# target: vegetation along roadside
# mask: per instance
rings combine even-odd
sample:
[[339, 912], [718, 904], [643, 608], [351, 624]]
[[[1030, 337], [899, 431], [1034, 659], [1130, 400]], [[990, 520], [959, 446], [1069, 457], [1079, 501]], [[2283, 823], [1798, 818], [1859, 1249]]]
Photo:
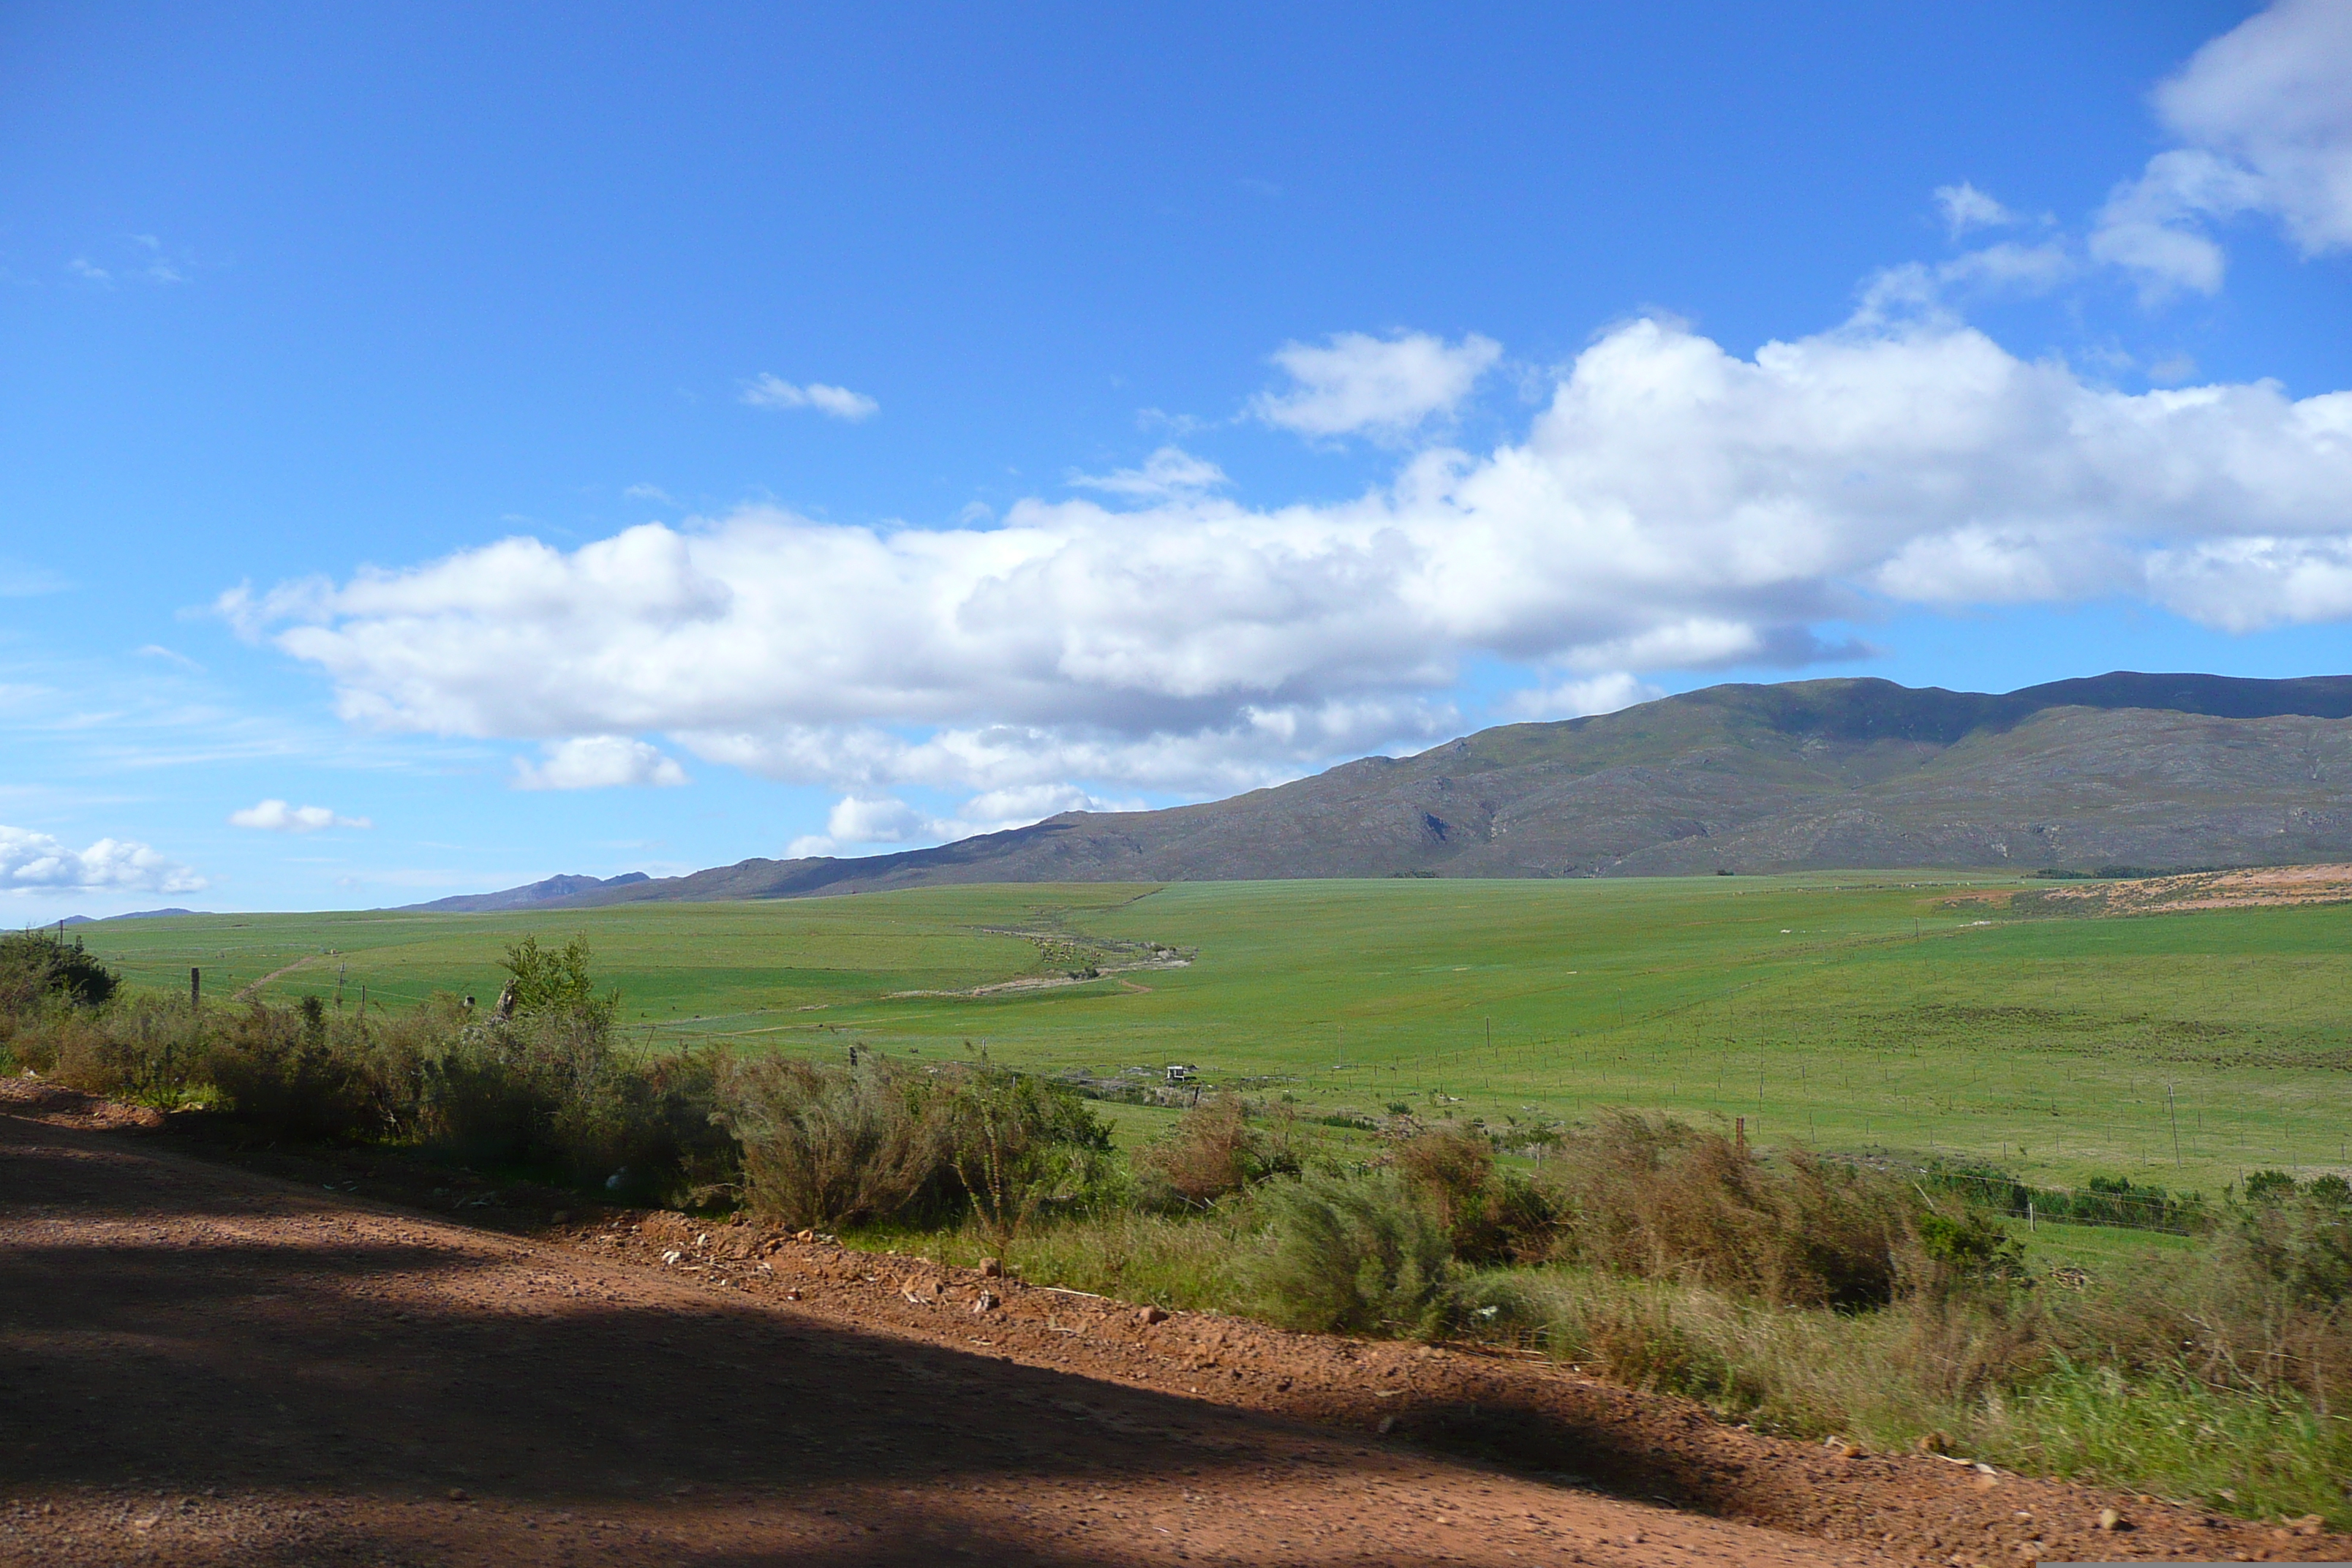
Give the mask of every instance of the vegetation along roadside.
[[320, 998], [218, 1003], [125, 984], [77, 942], [30, 931], [0, 939], [0, 1045], [11, 1068], [184, 1113], [236, 1140], [373, 1144], [430, 1161], [571, 1184], [640, 1202], [749, 1209], [770, 1220], [948, 1260], [1006, 1259], [1033, 1281], [1171, 1305], [1213, 1306], [1300, 1329], [1519, 1345], [1633, 1386], [1682, 1393], [1763, 1428], [1882, 1447], [1951, 1447], [2022, 1469], [2131, 1486], [2250, 1515], [2347, 1517], [2343, 1481], [2352, 1466], [2342, 1405], [2352, 1384], [2352, 1193], [2339, 1176], [2262, 1173], [2206, 1205], [2162, 1210], [2189, 1246], [2148, 1244], [2126, 1267], [2036, 1270], [2001, 1200], [1943, 1173], [1775, 1146], [1667, 1115], [1605, 1106], [1537, 1131], [1405, 1107], [1368, 1132], [1305, 1117], [1276, 1097], [1212, 1094], [1141, 1145], [1118, 1149], [1101, 1114], [1066, 1085], [972, 1055], [925, 1062], [867, 1049], [832, 1064], [708, 1046], [628, 1050], [617, 1022], [625, 1000], [593, 987], [585, 942], [509, 944], [499, 1005], [439, 995], [399, 1011], [338, 1009]]

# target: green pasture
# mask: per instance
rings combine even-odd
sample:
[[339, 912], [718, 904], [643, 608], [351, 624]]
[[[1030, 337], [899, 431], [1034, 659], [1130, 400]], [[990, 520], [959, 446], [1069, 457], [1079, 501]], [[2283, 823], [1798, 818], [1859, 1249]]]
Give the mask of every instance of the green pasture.
[[[195, 963], [214, 1000], [273, 973], [266, 993], [396, 1006], [439, 989], [494, 997], [506, 942], [584, 934], [628, 1024], [651, 1044], [691, 1039], [838, 1058], [853, 1042], [895, 1053], [959, 1056], [982, 1047], [1009, 1065], [1097, 1071], [1192, 1063], [1208, 1081], [1295, 1097], [1304, 1113], [1380, 1112], [1388, 1105], [1534, 1123], [1622, 1105], [1745, 1125], [1750, 1138], [1849, 1152], [1982, 1159], [2048, 1184], [2105, 1173], [2214, 1194], [2249, 1168], [2347, 1169], [2347, 1067], [2352, 1065], [2352, 906], [2093, 919], [2020, 918], [1949, 900], [2026, 884], [1984, 877], [1881, 873], [1632, 880], [1414, 880], [972, 887], [762, 903], [645, 905], [535, 914], [224, 916], [109, 922], [84, 930], [90, 947], [144, 984], [182, 986]], [[1175, 946], [1192, 962], [1046, 989], [923, 996], [1136, 960], [1149, 942]]]

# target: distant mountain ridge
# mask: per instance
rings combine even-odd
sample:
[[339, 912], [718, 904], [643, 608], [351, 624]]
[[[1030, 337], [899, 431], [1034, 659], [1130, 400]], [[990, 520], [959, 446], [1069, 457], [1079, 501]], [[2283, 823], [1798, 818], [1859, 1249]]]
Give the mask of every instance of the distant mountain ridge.
[[211, 914], [211, 911], [200, 911], [173, 907], [130, 912], [106, 917], [70, 916], [57, 923], [67, 926], [97, 922], [102, 920], [131, 920]]
[[1213, 803], [1140, 813], [1076, 813], [932, 848], [856, 858], [751, 859], [677, 878], [633, 879], [534, 901], [569, 908], [635, 901], [775, 898], [965, 882], [1241, 879], [1381, 876], [1589, 877], [1917, 867], [2073, 868], [2274, 864], [2352, 858], [2352, 676], [2262, 680], [2200, 675], [2119, 672], [1991, 694], [1908, 688], [1874, 679], [1711, 687], [1589, 719], [1492, 728], [1406, 758], [1369, 757], [1306, 779]]
[[484, 894], [454, 896], [428, 902], [400, 907], [394, 912], [484, 912], [518, 910], [554, 902], [601, 890], [623, 889], [649, 881], [646, 872], [630, 872], [604, 879], [584, 875], [557, 875], [531, 884]]

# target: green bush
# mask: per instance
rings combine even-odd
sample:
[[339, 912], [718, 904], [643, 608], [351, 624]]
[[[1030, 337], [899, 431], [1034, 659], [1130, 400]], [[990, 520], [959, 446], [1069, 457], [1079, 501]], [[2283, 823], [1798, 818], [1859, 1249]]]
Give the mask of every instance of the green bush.
[[946, 1070], [940, 1079], [951, 1163], [979, 1226], [1005, 1252], [1042, 1212], [1076, 1212], [1097, 1195], [1109, 1167], [1110, 1131], [1073, 1090], [1040, 1078], [995, 1067], [984, 1059]]
[[845, 1068], [774, 1057], [734, 1060], [725, 1068], [719, 1081], [719, 1121], [741, 1147], [743, 1199], [753, 1212], [795, 1227], [827, 1228], [898, 1219], [925, 1202], [940, 1205], [952, 1174], [950, 1137], [942, 1101], [930, 1080], [868, 1054], [856, 1068]]
[[609, 1007], [593, 998], [588, 1004], [546, 1006], [503, 1023], [465, 1025], [418, 1052], [414, 1065], [419, 1086], [409, 1136], [443, 1155], [472, 1163], [536, 1170], [628, 1198], [681, 1201], [693, 1190], [731, 1183], [735, 1174], [733, 1144], [718, 1127], [719, 1063], [706, 1054], [688, 1051], [648, 1058], [630, 1058], [615, 1047]]
[[30, 1011], [42, 1001], [52, 1001], [93, 1009], [107, 1003], [121, 987], [121, 976], [88, 953], [79, 936], [68, 942], [58, 933], [43, 928], [0, 933], [0, 1016], [12, 1016]]
[[205, 1058], [205, 1072], [239, 1118], [267, 1137], [321, 1141], [350, 1139], [382, 1130], [374, 1114], [377, 1096], [372, 1095], [358, 1029], [347, 1030], [341, 1040], [333, 1038], [316, 998], [305, 998], [309, 1005], [296, 1011], [254, 1004], [232, 1017], [223, 1037]]
[[1451, 1258], [1444, 1226], [1389, 1171], [1358, 1174], [1311, 1174], [1270, 1184], [1262, 1191], [1267, 1226], [1264, 1246], [1249, 1273], [1250, 1288], [1263, 1314], [1283, 1326], [1312, 1331], [1346, 1331], [1433, 1339], [1445, 1329]]
[[35, 1042], [47, 1058], [47, 1068], [67, 1085], [89, 1092], [167, 1108], [202, 1099], [211, 1087], [207, 1058], [220, 1037], [221, 1018], [194, 1010], [183, 998], [123, 995], [100, 1011], [78, 1008], [51, 1013], [30, 1036], [19, 1035], [18, 1049]]
[[728, 1065], [719, 1085], [717, 1119], [741, 1148], [743, 1201], [756, 1212], [798, 1227], [885, 1223], [945, 1223], [968, 1212], [1001, 1251], [1044, 1212], [1072, 1212], [1103, 1199], [1110, 1184], [1109, 1131], [1076, 1093], [1040, 1078], [979, 1063], [918, 1071], [869, 1053], [849, 1068], [776, 1058], [739, 1060]]
[[1979, 1212], [1962, 1210], [1952, 1215], [1928, 1209], [1916, 1215], [1916, 1224], [1921, 1251], [1929, 1266], [1931, 1287], [1945, 1290], [1994, 1282], [2017, 1283], [2025, 1279], [2024, 1246]]
[[500, 1002], [501, 1021], [552, 1013], [594, 1017], [608, 1024], [618, 1008], [617, 992], [597, 996], [588, 970], [592, 953], [583, 936], [574, 936], [562, 949], [542, 949], [534, 935], [527, 935], [519, 942], [509, 946], [499, 964], [511, 977]]
[[2135, 1373], [2182, 1372], [2208, 1386], [2273, 1398], [2293, 1395], [2324, 1415], [2352, 1415], [2352, 1217], [2326, 1195], [2307, 1192], [2234, 1208], [2216, 1226], [2207, 1245], [2188, 1255], [2136, 1268], [2111, 1289], [2089, 1294], [2064, 1314], [2065, 1349], [2082, 1364], [2112, 1364]]

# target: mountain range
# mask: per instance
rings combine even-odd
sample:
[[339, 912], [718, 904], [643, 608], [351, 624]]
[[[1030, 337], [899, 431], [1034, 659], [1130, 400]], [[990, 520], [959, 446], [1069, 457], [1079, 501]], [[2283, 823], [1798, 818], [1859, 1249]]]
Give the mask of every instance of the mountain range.
[[1853, 679], [1709, 687], [1595, 717], [1491, 728], [1408, 757], [1368, 757], [1296, 782], [1208, 804], [1130, 813], [1075, 813], [931, 848], [852, 858], [751, 859], [673, 879], [627, 878], [558, 892], [565, 879], [422, 908], [588, 907], [625, 902], [793, 897], [965, 882], [1146, 881], [1411, 876], [1528, 878], [1751, 873], [1838, 868], [2163, 869], [2352, 859], [2352, 676], [2276, 680], [2121, 672], [1987, 695]]
[[509, 910], [559, 902], [593, 892], [624, 888], [649, 881], [646, 872], [632, 872], [604, 879], [584, 875], [558, 875], [527, 885], [484, 894], [453, 896], [428, 902], [401, 907], [399, 912], [478, 912]]

